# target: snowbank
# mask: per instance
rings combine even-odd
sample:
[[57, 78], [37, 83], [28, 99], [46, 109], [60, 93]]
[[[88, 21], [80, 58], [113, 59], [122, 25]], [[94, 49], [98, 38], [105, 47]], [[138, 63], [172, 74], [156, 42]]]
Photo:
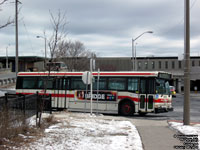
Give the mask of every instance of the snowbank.
[[[185, 125], [182, 124], [184, 123], [174, 122], [168, 122], [171, 128], [172, 128], [183, 134], [184, 135], [175, 135], [175, 138], [179, 138], [180, 141], [181, 139], [183, 143], [196, 144], [198, 145], [198, 149], [200, 149], [200, 124], [195, 124], [191, 126]], [[190, 140], [195, 140], [193, 141]], [[186, 145], [187, 147], [187, 144]]]
[[122, 121], [118, 120], [106, 119], [102, 116], [94, 116], [96, 115], [91, 116], [88, 114], [78, 113], [72, 114], [74, 113], [66, 113], [59, 116], [55, 117], [60, 122], [51, 126], [45, 130], [45, 136], [33, 143], [28, 146], [24, 146], [20, 149], [26, 149], [55, 150], [63, 150], [67, 149], [74, 150], [102, 150], [106, 149], [113, 150], [142, 150], [142, 143], [136, 127], [128, 121]]

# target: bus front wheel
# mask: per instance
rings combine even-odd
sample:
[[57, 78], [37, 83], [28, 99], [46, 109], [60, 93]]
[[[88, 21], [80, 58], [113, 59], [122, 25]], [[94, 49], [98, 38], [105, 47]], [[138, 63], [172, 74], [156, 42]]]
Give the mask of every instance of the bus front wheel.
[[120, 105], [120, 114], [124, 116], [128, 116], [133, 115], [134, 111], [134, 107], [132, 103], [129, 101], [125, 101], [121, 103], [123, 104]]

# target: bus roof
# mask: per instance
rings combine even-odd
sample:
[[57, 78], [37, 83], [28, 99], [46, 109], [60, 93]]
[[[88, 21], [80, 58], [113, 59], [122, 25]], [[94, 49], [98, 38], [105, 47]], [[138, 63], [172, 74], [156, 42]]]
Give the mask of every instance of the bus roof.
[[[136, 76], [153, 77], [158, 77], [158, 76], [161, 72], [162, 74], [166, 74], [170, 75], [170, 73], [158, 71], [141, 72], [135, 71], [127, 71], [125, 72], [100, 72], [100, 76]], [[82, 76], [83, 72], [52, 72], [54, 71], [50, 72], [50, 76]], [[48, 76], [49, 74], [49, 72], [20, 72], [19, 71], [18, 76]], [[93, 75], [96, 76], [98, 75], [98, 72], [93, 72]]]

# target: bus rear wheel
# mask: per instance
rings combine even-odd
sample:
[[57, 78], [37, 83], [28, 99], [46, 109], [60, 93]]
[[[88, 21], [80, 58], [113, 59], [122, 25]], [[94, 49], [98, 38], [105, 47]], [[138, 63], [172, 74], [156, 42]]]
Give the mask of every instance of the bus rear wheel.
[[126, 116], [130, 116], [133, 115], [134, 111], [134, 107], [132, 103], [130, 101], [126, 101], [122, 103], [120, 107], [120, 115]]

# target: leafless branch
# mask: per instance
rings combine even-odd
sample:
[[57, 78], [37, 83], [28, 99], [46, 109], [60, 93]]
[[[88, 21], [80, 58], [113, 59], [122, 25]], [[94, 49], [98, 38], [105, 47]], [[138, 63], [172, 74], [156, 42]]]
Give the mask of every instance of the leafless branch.
[[[5, 24], [0, 24], [0, 29], [7, 27], [9, 25], [14, 23], [14, 19], [10, 19], [10, 16], [7, 21], [8, 22], [3, 23]], [[0, 0], [0, 6], [6, 3], [8, 0]], [[0, 9], [0, 11], [1, 11], [1, 10]]]
[[66, 33], [67, 29], [66, 28], [67, 22], [66, 17], [66, 13], [61, 13], [60, 9], [55, 17], [51, 11], [49, 11], [51, 18], [52, 19], [50, 19], [53, 30], [52, 35], [49, 40], [48, 44], [50, 51], [51, 59], [54, 59], [56, 52], [58, 48], [58, 43], [62, 43], [63, 40], [65, 40], [65, 38], [67, 34], [66, 35], [67, 31]]
[[8, 1], [9, 0], [1, 0], [0, 2], [0, 6], [1, 5]]
[[86, 49], [83, 43], [79, 41], [71, 42], [73, 41], [64, 41], [66, 42], [59, 43], [59, 49], [56, 54], [56, 57], [60, 59], [66, 63], [68, 67], [68, 69], [72, 71], [73, 70], [80, 71], [87, 70], [89, 66], [89, 61], [88, 61], [90, 57], [94, 56], [94, 53], [89, 50], [86, 50]]
[[7, 27], [9, 25], [14, 23], [14, 20], [12, 20], [9, 18], [5, 24], [1, 25], [0, 24], [0, 29]]

